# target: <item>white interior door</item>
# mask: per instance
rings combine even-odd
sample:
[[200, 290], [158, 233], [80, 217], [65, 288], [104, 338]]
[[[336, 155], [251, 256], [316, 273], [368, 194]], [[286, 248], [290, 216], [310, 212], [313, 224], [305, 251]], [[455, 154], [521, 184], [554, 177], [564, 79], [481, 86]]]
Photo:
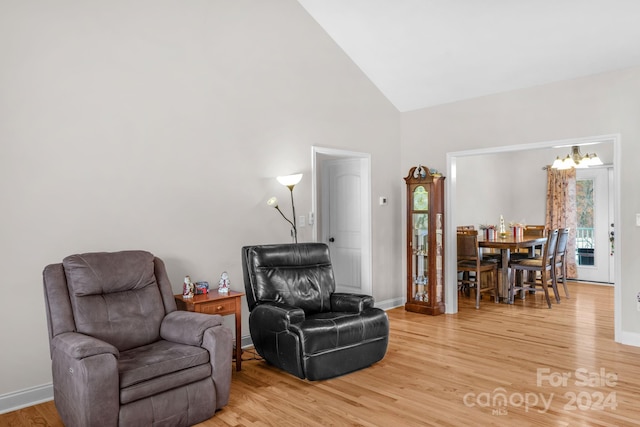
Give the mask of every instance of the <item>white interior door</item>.
[[363, 266], [363, 237], [363, 225], [367, 222], [368, 212], [364, 211], [366, 206], [363, 201], [368, 199], [368, 178], [362, 176], [362, 159], [354, 158], [329, 159], [322, 163], [322, 176], [323, 202], [321, 211], [322, 225], [321, 240], [329, 244], [336, 283], [336, 290], [340, 292], [363, 293], [371, 293], [370, 281], [363, 278], [363, 272], [368, 271]]
[[609, 237], [613, 229], [613, 193], [610, 189], [613, 171], [609, 168], [576, 169], [576, 178], [578, 185], [583, 187], [577, 191], [578, 198], [585, 197], [586, 201], [582, 203], [578, 200], [578, 227], [576, 235], [576, 261], [579, 280], [607, 283], [614, 283], [614, 277], [613, 258], [614, 254]]

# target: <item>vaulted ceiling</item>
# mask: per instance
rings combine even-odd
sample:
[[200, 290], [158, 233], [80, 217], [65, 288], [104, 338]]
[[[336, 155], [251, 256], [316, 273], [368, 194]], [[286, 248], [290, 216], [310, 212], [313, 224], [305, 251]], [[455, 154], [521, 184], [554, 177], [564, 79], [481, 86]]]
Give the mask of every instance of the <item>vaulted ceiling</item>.
[[524, 88], [640, 65], [640, 0], [320, 0], [297, 0], [393, 104], [402, 112], [500, 92]]

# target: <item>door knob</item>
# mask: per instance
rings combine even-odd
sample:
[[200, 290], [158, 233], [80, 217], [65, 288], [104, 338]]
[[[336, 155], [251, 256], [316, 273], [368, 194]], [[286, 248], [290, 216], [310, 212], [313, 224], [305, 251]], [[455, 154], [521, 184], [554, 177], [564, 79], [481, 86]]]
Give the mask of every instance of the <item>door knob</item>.
[[332, 237], [330, 237], [329, 240], [329, 242], [333, 242], [336, 240]]

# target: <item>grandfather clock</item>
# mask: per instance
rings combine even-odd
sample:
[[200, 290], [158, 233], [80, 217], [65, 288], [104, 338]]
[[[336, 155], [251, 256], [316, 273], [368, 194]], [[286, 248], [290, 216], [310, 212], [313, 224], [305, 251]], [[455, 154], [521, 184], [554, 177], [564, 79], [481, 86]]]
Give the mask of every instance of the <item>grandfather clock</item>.
[[404, 308], [409, 311], [432, 315], [444, 314], [444, 177], [437, 173], [431, 173], [428, 168], [420, 165], [409, 170], [408, 176], [404, 178], [406, 183], [406, 221], [407, 233], [406, 237], [407, 275], [407, 300]]

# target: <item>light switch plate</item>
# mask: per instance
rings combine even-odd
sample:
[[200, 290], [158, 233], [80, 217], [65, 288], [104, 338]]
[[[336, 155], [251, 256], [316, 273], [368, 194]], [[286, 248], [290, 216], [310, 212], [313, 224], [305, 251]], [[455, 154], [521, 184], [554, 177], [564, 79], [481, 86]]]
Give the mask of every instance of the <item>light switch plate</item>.
[[636, 226], [640, 227], [640, 213], [637, 213], [636, 216]]

